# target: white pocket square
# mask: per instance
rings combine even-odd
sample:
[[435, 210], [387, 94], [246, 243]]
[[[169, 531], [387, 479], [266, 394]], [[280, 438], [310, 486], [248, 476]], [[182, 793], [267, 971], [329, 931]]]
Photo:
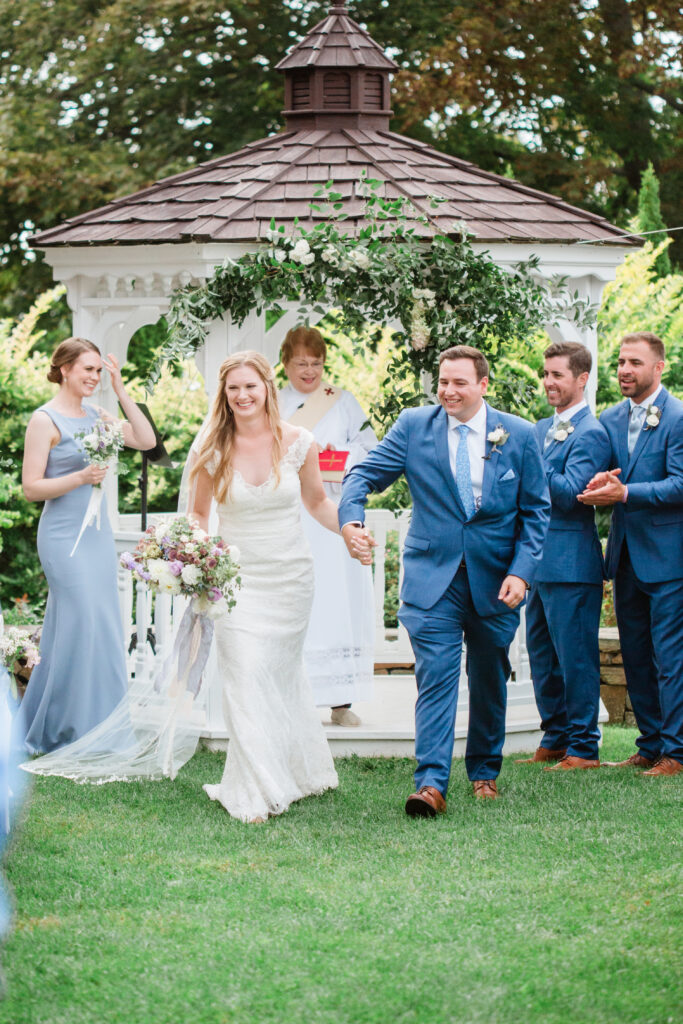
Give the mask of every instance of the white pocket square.
[[509, 468], [507, 472], [500, 478], [500, 482], [503, 482], [514, 479], [516, 474], [512, 468]]

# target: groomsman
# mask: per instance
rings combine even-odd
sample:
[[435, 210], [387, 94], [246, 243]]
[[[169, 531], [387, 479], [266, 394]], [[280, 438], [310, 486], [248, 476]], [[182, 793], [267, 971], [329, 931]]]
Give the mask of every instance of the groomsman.
[[683, 404], [660, 384], [666, 360], [662, 340], [650, 332], [637, 332], [622, 338], [618, 362], [618, 381], [625, 401], [603, 413], [601, 419], [611, 441], [611, 471], [596, 474], [579, 500], [588, 505], [614, 506], [606, 556], [607, 574], [614, 578], [615, 607], [628, 690], [640, 734], [636, 742], [639, 751], [617, 766], [642, 766], [646, 776], [671, 776], [683, 771]]
[[604, 565], [593, 509], [576, 500], [592, 478], [610, 465], [611, 446], [606, 432], [588, 408], [584, 395], [592, 364], [591, 353], [581, 343], [563, 342], [551, 345], [544, 353], [543, 385], [554, 415], [535, 424], [552, 503], [551, 518], [542, 556], [528, 598], [526, 616], [527, 645], [534, 688], [544, 736], [533, 757], [517, 763], [543, 762], [546, 770], [558, 771], [598, 768], [598, 718], [600, 687], [598, 632], [603, 591]]

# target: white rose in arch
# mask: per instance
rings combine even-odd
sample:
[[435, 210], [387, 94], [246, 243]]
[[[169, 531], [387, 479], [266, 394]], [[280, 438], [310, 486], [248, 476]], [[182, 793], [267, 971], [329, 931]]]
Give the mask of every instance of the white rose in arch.
[[274, 251], [274, 257], [277, 262], [280, 263], [284, 262], [287, 258], [287, 254], [285, 250], [281, 248], [276, 248]]

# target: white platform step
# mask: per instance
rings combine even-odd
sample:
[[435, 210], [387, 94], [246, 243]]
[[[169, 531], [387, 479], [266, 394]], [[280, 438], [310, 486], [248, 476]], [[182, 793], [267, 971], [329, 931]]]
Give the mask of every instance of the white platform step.
[[[375, 695], [371, 702], [354, 704], [354, 709], [363, 722], [359, 727], [349, 728], [331, 725], [329, 708], [321, 708], [320, 713], [332, 752], [335, 757], [355, 755], [373, 757], [384, 756], [393, 757], [414, 756], [414, 708], [416, 696], [416, 686], [414, 675], [384, 675], [375, 677]], [[531, 752], [536, 749], [542, 737], [538, 713], [533, 699], [522, 701], [518, 699], [508, 702], [504, 753]], [[464, 757], [468, 711], [465, 694], [456, 716], [454, 757]], [[214, 731], [203, 738], [209, 749], [227, 749], [227, 733]], [[601, 702], [600, 722], [606, 722], [609, 716]]]

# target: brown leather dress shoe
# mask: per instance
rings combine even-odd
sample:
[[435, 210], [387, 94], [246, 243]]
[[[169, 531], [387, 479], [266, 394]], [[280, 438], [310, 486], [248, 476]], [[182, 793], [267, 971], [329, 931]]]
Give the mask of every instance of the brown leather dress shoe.
[[655, 763], [655, 759], [648, 759], [639, 753], [635, 753], [625, 760], [617, 762], [612, 762], [602, 761], [602, 767], [636, 767], [651, 768]]
[[667, 756], [661, 756], [649, 770], [641, 773], [646, 776], [673, 776], [683, 771], [683, 764], [671, 757]]
[[405, 804], [405, 810], [408, 815], [412, 817], [425, 817], [434, 818], [437, 814], [446, 813], [446, 802], [439, 790], [434, 787], [428, 786], [423, 786], [416, 792], [410, 795]]
[[560, 761], [553, 765], [545, 765], [543, 771], [567, 771], [585, 769], [593, 769], [601, 767], [598, 759], [587, 759], [572, 755], [566, 755]]
[[531, 758], [516, 759], [514, 763], [520, 764], [527, 763], [535, 763], [557, 761], [561, 760], [566, 754], [566, 749], [552, 750], [539, 746]]
[[497, 799], [498, 797], [497, 785], [496, 780], [490, 779], [492, 780], [477, 780], [473, 782], [473, 786], [474, 796], [479, 799]]

